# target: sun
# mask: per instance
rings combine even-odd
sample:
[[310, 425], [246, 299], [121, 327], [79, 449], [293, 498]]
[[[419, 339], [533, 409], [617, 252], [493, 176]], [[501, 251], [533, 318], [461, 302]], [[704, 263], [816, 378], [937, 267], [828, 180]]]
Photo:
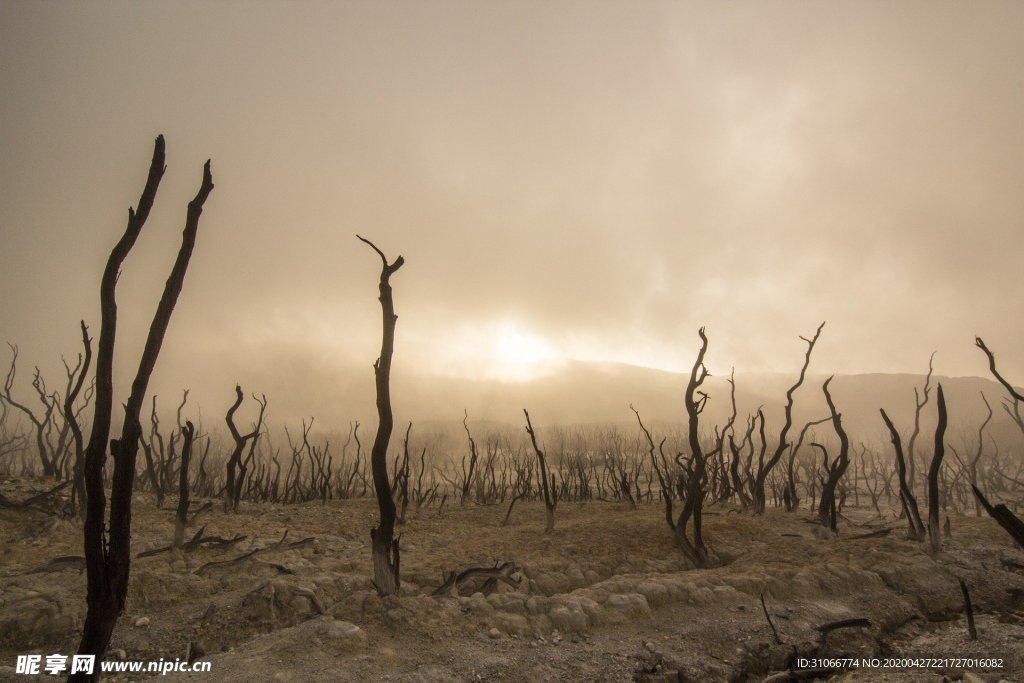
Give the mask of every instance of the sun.
[[522, 322], [512, 318], [504, 317], [466, 322], [459, 325], [420, 332], [416, 345], [420, 354], [420, 366], [440, 374], [475, 379], [485, 379], [506, 382], [524, 382], [550, 374], [567, 360], [567, 351]]
[[488, 356], [489, 374], [500, 379], [511, 381], [521, 381], [531, 379], [548, 371], [552, 365], [563, 359], [557, 349], [542, 337], [532, 332], [526, 327], [512, 321], [504, 320], [490, 328], [486, 335], [489, 340]]

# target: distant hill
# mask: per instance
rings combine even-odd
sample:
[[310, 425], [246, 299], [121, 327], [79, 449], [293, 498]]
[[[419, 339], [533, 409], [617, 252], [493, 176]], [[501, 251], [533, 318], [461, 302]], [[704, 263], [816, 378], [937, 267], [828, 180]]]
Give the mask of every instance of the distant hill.
[[[416, 373], [415, 368], [397, 364], [392, 377], [392, 395], [397, 427], [408, 422], [458, 424], [466, 409], [471, 420], [499, 423], [520, 428], [526, 407], [537, 425], [603, 423], [636, 424], [628, 405], [634, 404], [647, 423], [685, 424], [683, 394], [687, 378], [684, 374], [618, 363], [571, 361], [558, 366], [545, 376], [517, 383]], [[268, 415], [271, 423], [295, 425], [300, 419], [315, 416], [318, 430], [346, 431], [350, 420], [360, 420], [367, 435], [376, 423], [371, 365], [323, 367], [292, 355], [282, 355], [271, 362], [248, 363], [245, 377], [228, 376], [213, 363], [190, 395], [191, 405], [198, 405], [209, 424], [222, 425], [224, 413], [232, 401], [234, 383], [241, 382], [246, 392], [266, 393], [270, 401]], [[878, 411], [884, 407], [906, 437], [912, 426], [915, 387], [923, 386], [923, 374], [873, 374], [837, 375], [830, 386], [852, 442], [887, 443], [888, 439]], [[1024, 447], [1024, 438], [1003, 412], [1004, 388], [988, 378], [935, 376], [932, 384], [943, 383], [950, 416], [950, 443], [959, 448], [963, 431], [972, 444], [985, 412], [981, 397], [983, 391], [996, 413], [989, 430], [1004, 443]], [[735, 376], [739, 424], [763, 405], [769, 435], [781, 428], [785, 392], [797, 377], [795, 373], [746, 373]], [[795, 395], [795, 424], [798, 429], [804, 422], [828, 415], [821, 388], [826, 375], [811, 374]], [[730, 407], [728, 379], [721, 375], [708, 378], [703, 388], [710, 396], [702, 422], [710, 430], [726, 421]], [[933, 387], [932, 398], [922, 416], [922, 445], [933, 436], [936, 407]], [[180, 390], [171, 385], [161, 396], [161, 407], [169, 410], [180, 401]], [[241, 412], [244, 423], [253, 404], [248, 400]]]
[[[516, 424], [522, 421], [522, 408], [529, 408], [532, 419], [542, 424], [635, 423], [628, 406], [632, 403], [647, 422], [685, 423], [683, 396], [687, 375], [617, 363], [570, 362], [548, 376], [524, 382], [508, 383], [492, 380], [473, 380], [445, 377], [426, 377], [396, 381], [395, 409], [419, 419], [442, 420], [460, 418], [464, 406], [474, 418]], [[852, 441], [877, 442], [888, 437], [878, 411], [884, 407], [904, 435], [911, 431], [916, 388], [923, 387], [925, 376], [910, 374], [837, 375], [829, 386]], [[933, 438], [936, 415], [935, 386], [942, 383], [950, 419], [950, 435], [966, 431], [972, 444], [978, 428], [987, 413], [981, 397], [983, 391], [995, 413], [989, 431], [1003, 438], [1022, 437], [1001, 408], [1005, 392], [996, 382], [985, 378], [933, 376], [931, 399], [922, 413], [920, 444]], [[796, 374], [754, 373], [735, 377], [738, 421], [764, 407], [768, 433], [776, 433], [782, 424], [785, 393], [796, 379]], [[794, 419], [798, 429], [804, 422], [829, 415], [821, 387], [827, 376], [810, 374], [795, 395]], [[710, 377], [703, 388], [710, 396], [702, 421], [710, 427], [725, 422], [730, 411], [730, 392], [726, 377]]]

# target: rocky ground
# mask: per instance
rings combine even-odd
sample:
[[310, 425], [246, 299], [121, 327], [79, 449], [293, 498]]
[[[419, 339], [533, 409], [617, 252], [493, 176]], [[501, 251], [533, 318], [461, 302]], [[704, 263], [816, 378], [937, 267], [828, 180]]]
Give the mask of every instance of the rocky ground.
[[[942, 551], [933, 557], [924, 545], [903, 540], [903, 525], [864, 510], [845, 510], [838, 538], [823, 533], [807, 512], [756, 517], [712, 505], [705, 519], [706, 536], [719, 561], [717, 568], [694, 570], [674, 547], [660, 504], [632, 511], [617, 503], [560, 504], [555, 532], [545, 536], [543, 505], [517, 503], [509, 526], [502, 527], [505, 506], [459, 506], [421, 510], [402, 527], [402, 591], [399, 597], [380, 600], [370, 582], [369, 530], [377, 517], [373, 500], [353, 500], [291, 506], [243, 504], [238, 514], [225, 514], [215, 505], [188, 532], [239, 540], [223, 548], [205, 544], [189, 552], [167, 551], [133, 560], [129, 601], [113, 637], [112, 655], [132, 660], [175, 660], [200, 650], [213, 672], [157, 676], [151, 680], [256, 681], [762, 681], [787, 670], [799, 659], [879, 659], [878, 665], [826, 672], [838, 681], [1024, 681], [1024, 554], [990, 518], [954, 517]], [[85, 577], [75, 560], [52, 563], [53, 558], [82, 555], [80, 527], [42, 512], [0, 509], [0, 681], [34, 680], [14, 672], [16, 654], [73, 653], [84, 612]], [[518, 587], [499, 582], [494, 591], [430, 596], [448, 572], [514, 561]], [[135, 554], [169, 545], [174, 512], [156, 509], [150, 497], [136, 498], [133, 544]], [[9, 500], [22, 500], [44, 483], [7, 478], [0, 485]], [[959, 578], [969, 585], [976, 613], [977, 641], [968, 638]], [[975, 662], [935, 661], [916, 667], [884, 666], [924, 658], [975, 658]], [[847, 619], [867, 619], [869, 624], [822, 631], [824, 625]], [[897, 527], [888, 537], [854, 538], [882, 527]], [[145, 675], [121, 675], [107, 680], [148, 680]]]

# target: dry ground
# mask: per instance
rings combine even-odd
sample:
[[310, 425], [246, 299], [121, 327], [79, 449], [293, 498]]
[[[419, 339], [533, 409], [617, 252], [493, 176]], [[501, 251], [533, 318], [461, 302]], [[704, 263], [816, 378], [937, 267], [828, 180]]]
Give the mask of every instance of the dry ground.
[[[127, 608], [114, 635], [112, 647], [130, 660], [184, 659], [190, 642], [204, 650], [213, 673], [156, 677], [152, 680], [268, 681], [759, 681], [786, 668], [794, 656], [923, 658], [972, 657], [1001, 660], [1002, 667], [944, 665], [907, 669], [859, 668], [835, 676], [842, 681], [1024, 681], [1024, 555], [989, 518], [954, 517], [942, 553], [931, 557], [923, 545], [904, 541], [902, 524], [847, 509], [838, 539], [825, 536], [806, 512], [755, 517], [712, 506], [706, 519], [706, 535], [721, 564], [713, 569], [692, 570], [674, 547], [659, 504], [632, 511], [614, 503], [561, 504], [554, 534], [545, 536], [542, 504], [517, 504], [510, 526], [502, 528], [505, 506], [434, 507], [412, 515], [402, 530], [402, 597], [381, 601], [370, 586], [369, 530], [377, 516], [373, 500], [288, 505], [243, 505], [238, 515], [211, 510], [198, 519], [207, 535], [247, 537], [230, 548], [165, 553], [134, 560]], [[80, 528], [37, 512], [1, 510], [0, 515], [0, 680], [34, 680], [13, 673], [16, 654], [73, 653], [84, 610], [85, 577], [74, 568], [34, 573], [54, 557], [82, 554]], [[492, 564], [509, 559], [521, 567], [519, 589], [503, 586], [491, 595], [429, 597], [447, 571]], [[136, 553], [170, 543], [173, 512], [155, 508], [150, 496], [137, 497], [133, 540]], [[958, 578], [968, 581], [977, 613], [978, 641], [968, 640]], [[19, 501], [44, 483], [6, 478], [0, 485], [8, 497]], [[858, 616], [871, 620], [870, 628], [845, 628], [822, 637], [817, 626]], [[230, 565], [204, 565], [277, 544], [288, 533], [280, 546]], [[850, 538], [886, 524], [899, 527], [890, 537]], [[781, 642], [776, 643], [760, 604], [762, 594]]]

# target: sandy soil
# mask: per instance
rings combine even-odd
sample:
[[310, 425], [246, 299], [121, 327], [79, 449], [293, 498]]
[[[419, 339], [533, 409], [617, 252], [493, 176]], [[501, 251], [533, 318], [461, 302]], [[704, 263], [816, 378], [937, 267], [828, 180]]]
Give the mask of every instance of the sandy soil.
[[[988, 518], [954, 517], [942, 552], [932, 557], [923, 545], [903, 540], [902, 525], [864, 511], [846, 510], [838, 539], [823, 533], [806, 512], [755, 517], [712, 506], [706, 518], [706, 535], [721, 564], [712, 569], [693, 570], [675, 549], [659, 504], [632, 511], [614, 503], [561, 504], [554, 533], [545, 536], [542, 504], [517, 504], [509, 526], [501, 527], [506, 507], [472, 505], [413, 513], [402, 530], [402, 596], [381, 601], [370, 585], [369, 531], [377, 516], [373, 500], [286, 505], [243, 505], [238, 514], [225, 514], [216, 507], [198, 519], [207, 536], [246, 537], [228, 548], [202, 547], [188, 553], [166, 552], [134, 560], [127, 608], [114, 635], [112, 649], [129, 660], [184, 659], [190, 647], [202, 649], [213, 673], [155, 676], [151, 680], [256, 681], [760, 681], [793, 665], [795, 658], [970, 658], [1000, 660], [1001, 666], [938, 661], [914, 668], [856, 667], [832, 676], [840, 681], [1024, 681], [1024, 553]], [[85, 576], [74, 567], [48, 567], [51, 558], [82, 554], [79, 527], [40, 512], [0, 510], [0, 680], [34, 680], [14, 673], [16, 654], [73, 653], [84, 612]], [[516, 562], [519, 587], [500, 584], [493, 593], [431, 597], [447, 572], [500, 562]], [[136, 553], [171, 543], [173, 511], [156, 509], [150, 497], [136, 499], [134, 546]], [[966, 579], [976, 610], [978, 640], [969, 640], [958, 578]], [[0, 483], [9, 498], [20, 499], [43, 484], [9, 478]], [[820, 633], [818, 626], [852, 617], [868, 619], [871, 625]], [[889, 537], [853, 539], [882, 525], [899, 527]], [[232, 564], [210, 565], [262, 548], [267, 549]], [[779, 637], [777, 643], [760, 604], [762, 595]], [[145, 675], [118, 675], [106, 680], [150, 680]]]

